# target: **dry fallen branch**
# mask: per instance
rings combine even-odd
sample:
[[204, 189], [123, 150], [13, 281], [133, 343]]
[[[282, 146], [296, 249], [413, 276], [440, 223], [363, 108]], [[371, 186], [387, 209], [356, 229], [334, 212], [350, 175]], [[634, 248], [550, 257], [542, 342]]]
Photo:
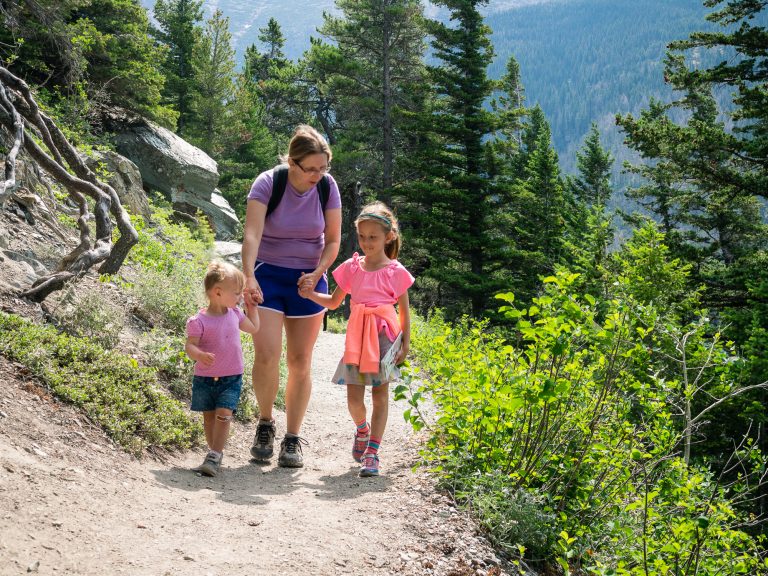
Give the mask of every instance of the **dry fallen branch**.
[[[62, 288], [65, 283], [84, 274], [99, 263], [99, 273], [116, 273], [133, 245], [138, 241], [138, 235], [115, 190], [108, 184], [100, 181], [86, 165], [78, 153], [52, 119], [41, 112], [28, 85], [5, 68], [0, 66], [0, 123], [14, 135], [14, 146], [6, 158], [5, 180], [0, 191], [0, 207], [8, 192], [16, 187], [15, 176], [16, 155], [21, 146], [37, 163], [66, 189], [70, 197], [79, 208], [78, 228], [80, 235], [79, 244], [63, 258], [56, 272], [38, 279], [22, 296], [41, 302], [52, 292]], [[88, 222], [95, 220], [95, 238], [91, 238]], [[111, 243], [114, 224], [120, 234], [116, 243]], [[93, 201], [93, 214], [89, 209], [87, 198]]]

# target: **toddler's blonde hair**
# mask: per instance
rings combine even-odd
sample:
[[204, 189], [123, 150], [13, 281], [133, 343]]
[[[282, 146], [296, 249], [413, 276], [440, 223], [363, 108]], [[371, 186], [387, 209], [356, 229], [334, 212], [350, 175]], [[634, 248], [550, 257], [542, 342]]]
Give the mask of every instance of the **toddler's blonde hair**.
[[209, 264], [204, 279], [204, 287], [206, 294], [217, 285], [228, 279], [236, 280], [239, 290], [243, 290], [245, 283], [245, 279], [243, 273], [235, 266], [229, 263], [220, 261], [214, 261]]

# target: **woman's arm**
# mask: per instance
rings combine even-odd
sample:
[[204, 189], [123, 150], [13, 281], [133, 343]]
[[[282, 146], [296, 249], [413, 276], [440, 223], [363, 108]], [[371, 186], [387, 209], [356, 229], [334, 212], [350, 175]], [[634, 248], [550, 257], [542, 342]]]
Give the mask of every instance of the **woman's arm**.
[[245, 288], [244, 292], [252, 304], [257, 304], [263, 302], [263, 295], [253, 273], [263, 232], [266, 215], [267, 206], [258, 200], [247, 200], [246, 217], [243, 235], [243, 242], [241, 251], [243, 272], [245, 276]]
[[405, 361], [409, 350], [410, 340], [410, 316], [408, 292], [406, 290], [398, 299], [398, 313], [402, 335], [402, 346], [399, 354], [396, 360], [396, 364], [400, 364]]
[[340, 248], [341, 234], [341, 208], [325, 209], [325, 225], [324, 234], [325, 244], [318, 264], [314, 271], [310, 273], [302, 274], [297, 283], [300, 287], [306, 284], [310, 289], [314, 289], [322, 276], [335, 260], [338, 254]]

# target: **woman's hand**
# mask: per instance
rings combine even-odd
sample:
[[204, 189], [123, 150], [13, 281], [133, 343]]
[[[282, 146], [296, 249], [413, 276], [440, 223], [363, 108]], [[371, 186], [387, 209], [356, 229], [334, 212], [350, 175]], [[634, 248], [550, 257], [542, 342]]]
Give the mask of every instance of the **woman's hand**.
[[314, 291], [314, 290], [322, 276], [322, 271], [316, 270], [309, 273], [302, 273], [297, 283], [299, 292], [302, 296], [308, 292]]
[[252, 277], [246, 277], [244, 290], [243, 291], [243, 296], [247, 305], [249, 304], [253, 306], [263, 303], [264, 300], [262, 291], [255, 277], [251, 276]]

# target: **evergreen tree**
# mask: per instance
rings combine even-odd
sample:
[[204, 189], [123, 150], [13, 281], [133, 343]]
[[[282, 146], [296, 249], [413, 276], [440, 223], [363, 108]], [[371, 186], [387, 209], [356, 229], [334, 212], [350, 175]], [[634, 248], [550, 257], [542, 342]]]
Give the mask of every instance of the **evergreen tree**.
[[264, 45], [263, 51], [253, 44], [246, 49], [243, 75], [248, 88], [261, 105], [263, 121], [271, 133], [287, 142], [296, 125], [310, 122], [312, 113], [313, 103], [311, 93], [313, 88], [307, 80], [306, 64], [292, 62], [286, 59], [283, 54], [285, 40], [278, 22], [271, 18], [266, 27], [259, 29], [259, 39]]
[[172, 110], [161, 105], [161, 92], [165, 79], [157, 63], [164, 58], [163, 50], [155, 45], [149, 35], [150, 26], [146, 12], [136, 0], [92, 0], [72, 2], [41, 3], [26, 0], [4, 4], [0, 14], [0, 52], [6, 61], [12, 62], [12, 67], [29, 81], [47, 84], [51, 92], [65, 97], [65, 102], [58, 110], [71, 110], [72, 117], [64, 121], [97, 123], [99, 119], [93, 103], [116, 105], [138, 112], [167, 125], [175, 124], [175, 116]]
[[285, 44], [285, 38], [278, 22], [274, 18], [270, 18], [266, 27], [259, 29], [258, 39], [265, 47], [265, 52], [259, 52], [255, 45], [247, 47], [245, 55], [244, 76], [254, 83], [266, 80], [273, 76], [272, 69], [280, 69], [285, 67], [288, 63], [283, 51]]
[[[413, 96], [417, 91], [411, 89], [423, 80], [421, 61], [424, 49], [421, 3], [415, 0], [335, 0], [341, 15], [324, 14], [324, 24], [318, 29], [321, 34], [333, 41], [332, 45], [314, 42], [309, 64], [324, 82], [328, 91], [334, 94], [335, 122], [347, 136], [342, 144], [355, 155], [356, 161], [365, 160], [363, 181], [378, 190], [391, 188], [397, 182], [396, 169], [397, 152], [407, 154], [408, 139], [402, 132], [399, 113], [416, 108]], [[384, 200], [389, 203], [390, 199], [385, 193]]]
[[436, 21], [428, 21], [428, 28], [433, 37], [432, 50], [438, 64], [429, 68], [436, 98], [428, 114], [420, 117], [421, 146], [415, 159], [423, 180], [408, 185], [404, 192], [409, 220], [413, 228], [413, 241], [425, 261], [418, 264], [420, 274], [434, 283], [439, 304], [455, 306], [454, 312], [469, 310], [478, 316], [488, 307], [489, 299], [507, 284], [503, 277], [509, 248], [508, 239], [499, 233], [498, 219], [502, 212], [500, 189], [489, 176], [486, 140], [494, 130], [494, 117], [486, 105], [495, 85], [485, 74], [493, 55], [488, 29], [477, 9], [486, 2], [472, 0], [442, 0], [439, 4], [449, 9], [452, 26]]
[[149, 35], [150, 27], [147, 13], [137, 0], [92, 0], [89, 5], [71, 15], [76, 27], [87, 21], [92, 23], [96, 33], [84, 53], [89, 63], [87, 74], [87, 91], [94, 98], [108, 104], [115, 104], [148, 116], [166, 125], [174, 125], [176, 116], [170, 108], [161, 106], [161, 93], [165, 80], [159, 64], [164, 56], [164, 51], [156, 46]]
[[226, 133], [236, 128], [232, 123], [237, 121], [231, 114], [229, 110], [234, 97], [235, 52], [231, 45], [231, 35], [229, 31], [229, 18], [223, 16], [221, 11], [217, 10], [211, 19], [207, 21], [203, 35], [193, 54], [194, 81], [191, 108], [194, 114], [188, 124], [188, 132], [192, 140], [204, 150], [214, 157], [218, 157], [223, 151], [223, 143]]
[[[725, 332], [746, 353], [745, 384], [768, 381], [768, 366], [760, 359], [768, 356], [768, 322], [763, 312], [766, 281], [765, 267], [768, 232], [761, 216], [768, 189], [768, 31], [757, 23], [765, 22], [766, 0], [705, 0], [707, 7], [723, 6], [707, 19], [722, 25], [722, 31], [692, 34], [689, 39], [671, 44], [665, 67], [665, 79], [678, 91], [679, 99], [666, 104], [654, 102], [637, 118], [629, 115], [618, 118], [630, 146], [639, 151], [648, 164], [631, 168], [649, 182], [634, 191], [661, 219], [672, 254], [692, 266], [691, 286], [705, 285], [701, 300], [715, 318], [723, 322]], [[762, 420], [758, 431], [763, 451], [768, 451], [765, 430], [765, 394], [743, 396], [744, 405], [763, 403], [761, 409], [743, 408], [743, 413], [717, 414], [708, 436], [710, 456], [717, 456], [729, 450], [719, 439], [737, 438], [755, 428], [749, 420], [756, 415]], [[727, 54], [727, 59], [711, 67], [693, 64], [688, 60], [708, 48]], [[727, 115], [718, 109], [712, 93], [730, 88], [735, 109]], [[685, 122], [674, 122], [673, 112], [683, 110]]]
[[604, 208], [609, 199], [612, 191], [610, 181], [611, 168], [613, 163], [613, 159], [610, 153], [601, 146], [600, 135], [597, 125], [593, 123], [585, 140], [582, 151], [577, 152], [577, 167], [580, 175], [572, 181], [572, 189], [576, 198], [588, 205]]
[[168, 48], [168, 55], [164, 65], [166, 84], [163, 94], [166, 101], [176, 109], [179, 114], [177, 125], [177, 132], [183, 135], [192, 116], [192, 108], [194, 73], [192, 60], [196, 45], [200, 42], [201, 30], [199, 23], [203, 21], [202, 8], [202, 0], [157, 0], [154, 9], [154, 15], [160, 27], [155, 33], [157, 40]]
[[581, 149], [577, 154], [577, 165], [580, 173], [574, 178], [569, 178], [566, 187], [570, 194], [566, 196], [566, 201], [571, 203], [570, 217], [567, 222], [566, 248], [570, 255], [571, 269], [580, 273], [580, 284], [584, 290], [597, 298], [604, 298], [608, 292], [606, 282], [606, 263], [609, 249], [614, 239], [614, 230], [611, 216], [607, 211], [607, 205], [612, 193], [610, 178], [613, 161], [611, 154], [602, 147], [597, 125], [593, 123]]
[[513, 189], [510, 208], [515, 211], [517, 222], [511, 238], [516, 247], [519, 260], [517, 264], [523, 273], [514, 287], [520, 300], [526, 302], [537, 294], [540, 276], [552, 274], [557, 264], [565, 263], [563, 246], [567, 217], [567, 207], [564, 195], [564, 186], [560, 174], [558, 157], [552, 145], [549, 125], [540, 109], [536, 106], [532, 111], [529, 124], [524, 129], [522, 139], [524, 147], [518, 155], [517, 164], [523, 166]]
[[506, 71], [504, 75], [497, 84], [498, 96], [491, 101], [491, 107], [497, 116], [496, 137], [494, 142], [497, 153], [503, 156], [507, 161], [511, 161], [521, 149], [522, 141], [523, 119], [526, 113], [524, 106], [525, 99], [519, 64], [512, 55], [507, 62]]

